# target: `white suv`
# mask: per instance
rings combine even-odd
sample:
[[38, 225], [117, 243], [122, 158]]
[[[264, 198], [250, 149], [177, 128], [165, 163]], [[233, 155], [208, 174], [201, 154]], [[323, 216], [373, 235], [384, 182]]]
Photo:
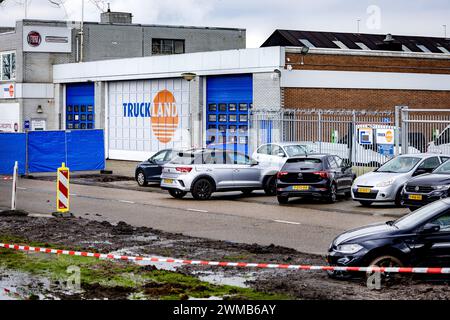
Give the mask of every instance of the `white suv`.
[[218, 150], [201, 149], [184, 152], [180, 152], [178, 157], [164, 165], [161, 177], [161, 189], [169, 191], [169, 194], [175, 198], [183, 198], [189, 191], [196, 200], [205, 200], [210, 199], [213, 192], [228, 191], [234, 191], [239, 190], [246, 194], [250, 193], [254, 190], [263, 189], [267, 195], [276, 195], [276, 175], [278, 170], [274, 168], [261, 167], [258, 163], [248, 156], [238, 152]]

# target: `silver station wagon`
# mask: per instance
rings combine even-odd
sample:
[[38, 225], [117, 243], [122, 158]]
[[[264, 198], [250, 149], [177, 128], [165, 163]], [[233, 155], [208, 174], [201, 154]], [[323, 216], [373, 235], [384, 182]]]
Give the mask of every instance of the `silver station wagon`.
[[161, 189], [168, 190], [169, 194], [175, 198], [183, 198], [189, 191], [196, 200], [209, 200], [214, 192], [229, 191], [241, 191], [245, 194], [248, 194], [255, 190], [262, 189], [268, 195], [276, 195], [276, 179], [277, 169], [264, 167], [260, 166], [258, 162], [246, 155], [241, 153], [231, 151], [203, 149], [180, 152], [178, 157], [164, 165], [161, 177]]

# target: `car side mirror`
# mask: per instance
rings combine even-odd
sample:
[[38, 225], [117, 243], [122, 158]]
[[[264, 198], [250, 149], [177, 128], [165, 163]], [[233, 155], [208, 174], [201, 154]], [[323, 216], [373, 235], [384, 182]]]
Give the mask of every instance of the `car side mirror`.
[[282, 152], [280, 152], [276, 155], [279, 157], [285, 157], [285, 154]]
[[251, 166], [256, 166], [260, 163], [258, 161], [254, 160], [253, 159], [250, 163]]
[[413, 176], [416, 176], [424, 174], [428, 172], [426, 169], [417, 169], [413, 174]]
[[440, 230], [440, 226], [436, 224], [431, 223], [427, 223], [422, 229], [420, 232], [420, 233], [425, 234], [434, 233], [439, 231]]
[[156, 162], [151, 158], [149, 158], [148, 161], [150, 164], [154, 164]]

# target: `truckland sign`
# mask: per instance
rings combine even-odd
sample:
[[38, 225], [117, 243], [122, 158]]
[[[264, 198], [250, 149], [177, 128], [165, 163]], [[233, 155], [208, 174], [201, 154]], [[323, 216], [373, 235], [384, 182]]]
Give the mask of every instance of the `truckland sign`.
[[[108, 128], [106, 133], [108, 137], [108, 152], [110, 157], [115, 157], [119, 159], [136, 160], [148, 159], [150, 155], [160, 150], [170, 148], [179, 149], [191, 147], [192, 143], [191, 139], [192, 135], [191, 127], [189, 83], [185, 79], [175, 78], [117, 81], [108, 84]], [[199, 126], [196, 130], [201, 130]]]
[[157, 139], [162, 143], [167, 143], [171, 141], [179, 125], [179, 119], [178, 112], [174, 95], [169, 90], [163, 90], [158, 92], [153, 100], [153, 104], [149, 102], [138, 102], [130, 103], [132, 102], [123, 103], [123, 117], [134, 117], [151, 118], [152, 131]]

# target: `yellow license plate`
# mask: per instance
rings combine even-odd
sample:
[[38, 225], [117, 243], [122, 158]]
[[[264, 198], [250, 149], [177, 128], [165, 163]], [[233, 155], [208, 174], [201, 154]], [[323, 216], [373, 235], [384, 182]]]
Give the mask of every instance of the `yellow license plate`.
[[411, 200], [420, 200], [418, 201], [422, 200], [423, 196], [422, 198], [422, 195], [412, 194], [407, 197]]
[[301, 185], [297, 186], [293, 186], [293, 190], [300, 191], [305, 191], [309, 190], [310, 187], [306, 185]]
[[170, 184], [172, 184], [174, 180], [172, 179], [163, 179], [163, 183]]
[[371, 191], [371, 189], [369, 188], [358, 188], [358, 193], [370, 193]]

